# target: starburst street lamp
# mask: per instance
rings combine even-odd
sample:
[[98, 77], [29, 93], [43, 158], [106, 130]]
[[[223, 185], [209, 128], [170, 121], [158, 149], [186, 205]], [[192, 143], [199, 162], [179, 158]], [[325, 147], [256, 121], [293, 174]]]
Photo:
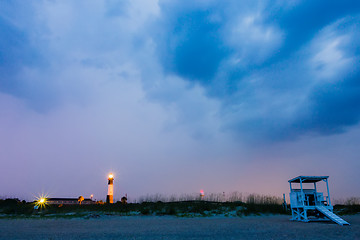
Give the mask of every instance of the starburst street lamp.
[[46, 196], [40, 196], [36, 198], [34, 209], [45, 208], [45, 207], [47, 204], [47, 200]]

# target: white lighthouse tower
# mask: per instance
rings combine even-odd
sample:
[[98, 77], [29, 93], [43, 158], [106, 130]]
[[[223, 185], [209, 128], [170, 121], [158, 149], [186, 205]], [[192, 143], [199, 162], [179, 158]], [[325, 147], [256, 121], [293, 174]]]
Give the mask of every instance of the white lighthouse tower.
[[113, 201], [113, 181], [114, 179], [113, 174], [109, 174], [108, 179], [108, 191], [106, 201], [106, 203], [111, 203], [112, 205]]

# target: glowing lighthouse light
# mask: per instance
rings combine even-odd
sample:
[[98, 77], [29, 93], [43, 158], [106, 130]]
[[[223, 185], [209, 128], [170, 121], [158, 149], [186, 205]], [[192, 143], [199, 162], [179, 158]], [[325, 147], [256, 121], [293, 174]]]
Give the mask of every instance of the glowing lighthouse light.
[[106, 203], [113, 203], [113, 182], [114, 178], [113, 174], [109, 174], [108, 177], [108, 192], [106, 200]]
[[205, 190], [200, 190], [200, 200], [203, 200], [204, 198], [204, 194], [205, 196], [204, 191]]

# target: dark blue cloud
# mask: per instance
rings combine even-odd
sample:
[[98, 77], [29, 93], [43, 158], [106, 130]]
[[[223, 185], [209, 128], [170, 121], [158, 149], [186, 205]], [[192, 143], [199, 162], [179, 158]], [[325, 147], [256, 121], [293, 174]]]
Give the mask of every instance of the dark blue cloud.
[[[252, 1], [240, 3], [237, 1], [230, 1], [226, 3], [213, 2], [206, 4], [194, 4], [189, 6], [180, 1], [178, 2], [167, 2], [161, 4], [162, 16], [161, 20], [155, 23], [159, 25], [154, 32], [154, 38], [157, 43], [158, 52], [165, 71], [182, 77], [191, 82], [197, 82], [205, 86], [211, 96], [220, 97], [224, 97], [237, 91], [237, 84], [245, 76], [250, 75], [253, 71], [272, 64], [268, 62], [264, 63], [263, 49], [268, 50], [263, 46], [256, 46], [256, 43], [251, 43], [251, 39], [246, 40], [248, 33], [245, 31], [239, 34], [241, 39], [229, 40], [231, 33], [234, 22], [237, 22], [239, 17], [258, 11], [261, 4]], [[245, 62], [229, 65], [226, 61], [239, 54]], [[267, 25], [267, 15], [262, 19], [257, 19], [255, 24], [262, 25]], [[248, 42], [241, 46], [241, 43], [244, 39]], [[256, 31], [260, 32], [267, 29], [257, 29]], [[230, 40], [235, 42], [229, 44]], [[238, 44], [239, 41], [239, 46], [232, 46]]]
[[360, 13], [360, 2], [351, 0], [347, 0], [343, 1], [302, 1], [295, 7], [290, 10], [284, 11], [280, 9], [271, 13], [270, 14], [268, 20], [274, 22], [279, 25], [282, 29], [286, 29], [286, 40], [280, 51], [274, 57], [271, 61], [279, 61], [290, 56], [293, 51], [297, 51], [300, 47], [307, 43], [317, 34], [320, 29], [342, 17], [343, 17]]
[[53, 105], [54, 99], [54, 89], [51, 88], [50, 80], [45, 82], [40, 81], [30, 74], [23, 74], [26, 72], [40, 71], [49, 65], [43, 56], [45, 47], [37, 36], [38, 32], [42, 27], [38, 25], [34, 26], [31, 23], [33, 20], [34, 15], [30, 15], [29, 12], [37, 12], [31, 2], [25, 6], [22, 2], [15, 1], [1, 2], [0, 18], [0, 92], [12, 95], [19, 98], [25, 99], [27, 103], [33, 108], [40, 111], [47, 109]]
[[51, 80], [47, 79], [47, 81], [40, 81], [32, 76], [23, 74], [24, 69], [36, 69], [38, 70], [47, 65], [42, 57], [41, 52], [38, 48], [34, 46], [29, 37], [28, 32], [18, 28], [11, 23], [0, 16], [0, 87], [0, 92], [12, 95], [16, 97], [28, 100], [27, 103], [34, 109], [41, 112], [49, 110], [54, 106], [56, 99], [54, 92], [57, 91], [51, 85]]
[[[247, 135], [256, 138], [284, 139], [310, 133], [330, 134], [339, 132], [359, 122], [359, 103], [356, 92], [359, 76], [360, 42], [359, 25], [360, 3], [347, 0], [341, 2], [313, 1], [299, 1], [293, 5], [285, 1], [222, 1], [199, 2], [192, 4], [182, 1], [160, 2], [160, 9], [144, 15], [134, 10], [137, 3], [125, 0], [109, 0], [103, 4], [95, 4], [77, 13], [78, 5], [59, 5], [59, 10], [51, 4], [45, 7], [40, 3], [37, 10], [42, 9], [59, 15], [53, 19], [45, 14], [40, 16], [50, 19], [48, 34], [42, 27], [39, 19], [33, 19], [34, 27], [27, 28], [31, 24], [23, 24], [32, 17], [31, 11], [22, 9], [23, 13], [16, 15], [17, 4], [6, 4], [6, 11], [0, 11], [0, 91], [28, 99], [35, 108], [42, 108], [56, 100], [59, 85], [51, 77], [67, 68], [109, 69], [127, 62], [142, 73], [145, 90], [149, 96], [176, 104], [178, 98], [172, 98], [172, 91], [166, 88], [177, 84], [163, 84], [164, 81], [185, 81], [183, 91], [191, 91], [195, 85], [205, 91], [205, 96], [219, 102], [222, 108], [217, 114], [221, 117], [223, 128], [242, 136]], [[176, 109], [187, 117], [176, 115], [184, 122], [197, 112], [187, 103], [182, 111], [180, 104]], [[71, 76], [64, 74], [68, 79], [66, 84], [60, 83], [65, 88], [81, 88]], [[69, 16], [66, 23], [58, 20], [63, 16]], [[137, 13], [146, 24], [138, 22]], [[52, 62], [53, 66], [46, 66], [46, 60]], [[153, 85], [164, 87], [155, 91]], [[103, 5], [101, 10], [91, 9]], [[24, 69], [31, 70], [29, 75]], [[89, 22], [91, 17], [97, 20]], [[336, 115], [333, 109], [340, 113]]]
[[251, 138], [286, 139], [309, 133], [330, 134], [341, 132], [347, 127], [359, 123], [359, 107], [358, 87], [348, 87], [353, 83], [359, 81], [359, 75], [354, 68], [360, 68], [359, 59], [360, 42], [358, 40], [360, 3], [346, 0], [341, 2], [316, 1], [308, 2], [299, 2], [293, 6], [260, 2], [250, 4], [242, 2], [228, 2], [220, 4], [208, 4], [190, 7], [182, 7], [182, 2], [161, 5], [163, 14], [161, 33], [155, 37], [164, 68], [166, 72], [178, 75], [190, 82], [197, 82], [204, 86], [208, 95], [222, 101], [223, 107], [221, 115], [228, 119], [223, 128]]
[[192, 10], [176, 11], [176, 9], [164, 9], [165, 17], [162, 23], [164, 27], [161, 29], [162, 35], [166, 34], [164, 39], [161, 39], [158, 48], [162, 56], [162, 61], [168, 72], [172, 72], [186, 78], [204, 83], [209, 82], [214, 76], [218, 69], [220, 63], [228, 54], [228, 50], [221, 40], [220, 30], [221, 24], [211, 19], [212, 11], [202, 10]]
[[299, 119], [294, 123], [293, 127], [297, 130], [296, 134], [303, 132], [312, 132], [327, 135], [337, 133], [341, 133], [347, 130], [347, 128], [358, 123], [360, 120], [360, 73], [357, 73], [341, 82], [334, 84], [331, 83], [322, 85], [315, 88], [310, 96], [310, 103], [307, 116]]
[[358, 124], [360, 120], [360, 53], [360, 15], [350, 16], [339, 20], [323, 30], [321, 39], [317, 46], [326, 48], [319, 52], [325, 55], [317, 58], [321, 58], [320, 63], [314, 64], [314, 69], [320, 73], [322, 81], [313, 88], [309, 96], [308, 113], [305, 117], [301, 118], [294, 124], [295, 128], [303, 132], [315, 132], [321, 134], [331, 134], [344, 132], [349, 127]]
[[37, 58], [37, 54], [31, 47], [26, 33], [22, 31], [17, 28], [0, 16], [0, 36], [1, 34], [0, 43], [0, 90], [5, 92], [14, 93], [20, 90], [21, 86], [21, 82], [17, 81], [16, 75], [21, 69], [25, 65], [32, 65], [32, 62]]

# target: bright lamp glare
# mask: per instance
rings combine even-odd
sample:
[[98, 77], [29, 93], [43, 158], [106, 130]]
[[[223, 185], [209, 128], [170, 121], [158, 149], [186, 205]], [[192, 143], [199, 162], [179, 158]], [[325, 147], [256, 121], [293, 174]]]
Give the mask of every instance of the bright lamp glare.
[[37, 196], [35, 203], [35, 205], [41, 208], [44, 208], [47, 204], [47, 197], [43, 195], [38, 197]]

